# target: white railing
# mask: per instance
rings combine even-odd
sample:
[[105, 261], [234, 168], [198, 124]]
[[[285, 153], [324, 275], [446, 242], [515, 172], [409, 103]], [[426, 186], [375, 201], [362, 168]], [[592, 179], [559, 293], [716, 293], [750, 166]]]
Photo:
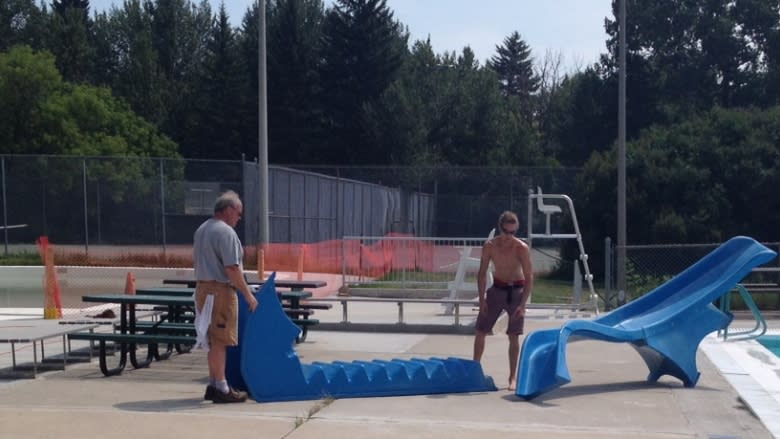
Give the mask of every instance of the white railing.
[[[468, 269], [464, 281], [467, 285], [472, 282], [476, 293], [476, 274], [482, 246], [487, 238], [451, 237], [440, 238], [401, 236], [345, 236], [342, 241], [342, 268], [343, 284], [352, 286], [361, 285], [372, 287], [385, 286], [389, 288], [448, 290], [454, 280], [459, 267]], [[478, 262], [464, 267], [462, 263], [463, 258]]]

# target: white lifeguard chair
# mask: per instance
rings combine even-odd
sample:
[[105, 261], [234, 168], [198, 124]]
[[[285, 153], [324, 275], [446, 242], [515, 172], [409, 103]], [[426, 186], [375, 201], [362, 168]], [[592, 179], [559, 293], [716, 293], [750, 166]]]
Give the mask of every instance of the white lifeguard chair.
[[537, 186], [538, 197], [537, 198], [537, 207], [539, 211], [546, 215], [546, 224], [545, 233], [549, 236], [551, 233], [551, 215], [558, 213], [562, 213], [562, 210], [560, 206], [552, 204], [545, 204], [543, 200], [543, 193], [541, 187]]
[[[463, 293], [468, 293], [470, 299], [477, 295], [477, 284], [474, 282], [465, 282], [466, 275], [470, 272], [475, 272], [479, 270], [480, 262], [480, 258], [471, 257], [472, 246], [464, 246], [460, 251], [460, 256], [458, 261], [454, 280], [447, 282], [447, 288], [449, 291], [448, 299], [454, 299], [465, 298], [460, 296]], [[486, 285], [488, 289], [493, 283], [493, 277], [492, 272], [495, 270], [491, 261], [488, 269]], [[445, 315], [451, 315], [454, 309], [454, 304], [443, 304], [445, 307]], [[487, 240], [491, 240], [495, 235], [495, 227], [489, 234]], [[444, 267], [450, 267], [455, 264], [451, 264]]]
[[[589, 302], [594, 312], [598, 316], [598, 297], [593, 286], [593, 276], [590, 271], [588, 261], [588, 256], [585, 251], [572, 200], [567, 195], [559, 194], [543, 194], [541, 187], [537, 187], [538, 193], [534, 193], [532, 189], [528, 189], [528, 204], [527, 227], [528, 235], [526, 241], [530, 249], [534, 239], [575, 239], [578, 245], [579, 253], [579, 260], [582, 264], [584, 273], [584, 279], [587, 283], [589, 288]], [[575, 233], [552, 233], [550, 229], [550, 216], [555, 213], [562, 213], [563, 209], [559, 206], [545, 203], [543, 199], [563, 200], [568, 208], [570, 213]], [[533, 202], [536, 198], [538, 210], [546, 215], [546, 229], [544, 234], [538, 233], [533, 233]], [[581, 276], [578, 265], [575, 263], [574, 305], [580, 305], [581, 298], [579, 293], [581, 289], [581, 283], [578, 287], [577, 278]]]

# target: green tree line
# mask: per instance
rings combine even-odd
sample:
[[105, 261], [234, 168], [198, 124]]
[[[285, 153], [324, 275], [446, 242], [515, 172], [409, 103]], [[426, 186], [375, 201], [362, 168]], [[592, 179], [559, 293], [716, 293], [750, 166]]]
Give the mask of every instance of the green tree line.
[[[483, 65], [468, 46], [457, 52], [435, 53], [429, 40], [410, 41], [408, 28], [396, 18], [384, 0], [336, 0], [328, 7], [320, 0], [266, 0], [269, 140], [269, 161], [276, 164], [456, 166], [546, 166], [584, 169], [573, 192], [587, 248], [599, 249], [615, 229], [618, 54], [617, 1], [613, 1], [613, 17], [606, 17], [607, 50], [598, 62], [565, 72], [560, 54], [532, 52], [519, 29], [497, 42], [495, 54]], [[106, 11], [92, 12], [88, 0], [59, 0], [37, 4], [32, 0], [6, 0], [0, 6], [0, 68], [17, 72], [15, 76], [0, 71], [0, 152], [53, 153], [138, 154], [223, 159], [253, 158], [257, 155], [258, 85], [258, 7], [249, 8], [234, 27], [223, 6], [214, 11], [206, 0], [126, 0]], [[627, 0], [628, 232], [630, 243], [720, 241], [739, 233], [765, 240], [780, 240], [780, 199], [772, 191], [780, 182], [777, 118], [780, 95], [780, 2], [763, 0]]]

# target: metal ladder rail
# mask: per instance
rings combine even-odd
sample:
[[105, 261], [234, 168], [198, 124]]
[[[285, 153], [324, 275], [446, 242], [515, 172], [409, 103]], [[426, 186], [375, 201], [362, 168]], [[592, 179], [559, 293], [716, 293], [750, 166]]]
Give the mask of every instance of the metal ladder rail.
[[[736, 284], [736, 288], [743, 300], [750, 310], [755, 320], [755, 325], [752, 329], [732, 332], [732, 337], [730, 341], [748, 340], [757, 338], [765, 334], [767, 330], [767, 324], [760, 311], [746, 288], [741, 284]], [[721, 297], [720, 306], [720, 310], [726, 313], [731, 313], [731, 291], [729, 291]], [[723, 332], [723, 340], [726, 341], [729, 336], [728, 327], [722, 330], [718, 330], [717, 336], [720, 337]]]
[[[529, 247], [532, 247], [532, 239], [576, 239], [580, 253], [579, 258], [583, 266], [585, 275], [584, 276], [589, 288], [591, 305], [596, 315], [599, 315], [598, 304], [598, 296], [593, 286], [593, 275], [591, 274], [588, 262], [588, 256], [585, 252], [581, 233], [579, 228], [575, 209], [571, 198], [566, 195], [560, 194], [537, 194], [529, 188], [527, 224], [528, 236], [527, 240]], [[570, 210], [575, 233], [573, 234], [533, 234], [533, 200], [540, 197], [543, 199], [560, 199], [565, 201]]]

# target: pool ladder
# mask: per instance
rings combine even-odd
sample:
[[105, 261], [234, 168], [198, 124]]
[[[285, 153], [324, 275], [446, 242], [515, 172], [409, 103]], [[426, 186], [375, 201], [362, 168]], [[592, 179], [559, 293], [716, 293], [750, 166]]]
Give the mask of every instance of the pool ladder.
[[[723, 334], [723, 340], [735, 341], [755, 339], [765, 334], [767, 330], [767, 324], [760, 311], [746, 288], [741, 284], [736, 284], [736, 289], [751, 312], [755, 320], [755, 325], [752, 329], [733, 331], [729, 333], [728, 327], [718, 331], [718, 338]], [[731, 290], [722, 296], [720, 302], [720, 310], [726, 313], [730, 313], [731, 309]]]

